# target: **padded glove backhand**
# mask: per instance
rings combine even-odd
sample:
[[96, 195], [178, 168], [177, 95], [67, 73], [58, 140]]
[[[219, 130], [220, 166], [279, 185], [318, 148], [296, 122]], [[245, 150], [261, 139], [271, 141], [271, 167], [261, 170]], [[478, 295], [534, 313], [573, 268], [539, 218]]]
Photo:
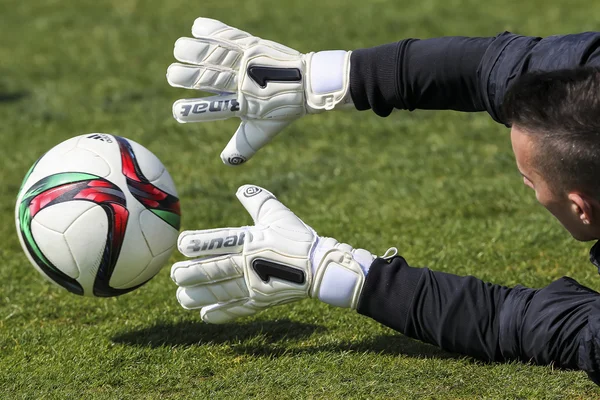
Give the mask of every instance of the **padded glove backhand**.
[[350, 51], [327, 51], [316, 53], [303, 54], [280, 44], [262, 39], [213, 19], [197, 18], [192, 29], [193, 38], [181, 38], [175, 42], [174, 57], [182, 63], [174, 63], [167, 70], [167, 80], [171, 86], [193, 89], [219, 94], [208, 98], [183, 99], [173, 103], [173, 117], [181, 123], [211, 121], [239, 117], [243, 121], [220, 156], [227, 165], [238, 165], [246, 161], [290, 123], [308, 113], [315, 113], [351, 103], [349, 91]]
[[246, 185], [238, 188], [237, 197], [255, 221], [255, 226], [182, 232], [178, 241], [179, 251], [187, 257], [204, 257], [174, 264], [171, 271], [171, 277], [178, 286], [177, 299], [185, 309], [201, 309], [201, 316], [204, 321], [212, 323], [224, 323], [243, 316], [247, 316], [272, 306], [312, 297], [336, 306], [356, 308], [368, 269], [375, 258], [370, 252], [362, 249], [355, 249], [332, 238], [322, 238], [266, 190], [256, 186]]

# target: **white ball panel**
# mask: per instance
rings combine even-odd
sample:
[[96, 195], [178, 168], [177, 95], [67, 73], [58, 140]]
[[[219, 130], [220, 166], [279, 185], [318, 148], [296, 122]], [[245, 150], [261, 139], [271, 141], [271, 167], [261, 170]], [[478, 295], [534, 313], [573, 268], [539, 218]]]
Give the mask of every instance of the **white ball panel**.
[[140, 213], [139, 220], [140, 227], [146, 241], [151, 252], [154, 256], [158, 255], [173, 247], [177, 243], [178, 232], [168, 224], [149, 210], [145, 210]]
[[63, 202], [45, 208], [38, 212], [35, 217], [35, 221], [49, 229], [57, 232], [64, 233], [66, 230], [74, 221], [88, 210], [95, 206], [95, 203], [88, 201], [75, 200], [73, 201]]
[[106, 213], [100, 205], [95, 205], [75, 220], [65, 232], [64, 235], [78, 267], [81, 272], [78, 280], [84, 289], [85, 294], [91, 295], [94, 280], [106, 245], [109, 225]]
[[131, 145], [139, 165], [141, 171], [144, 175], [148, 181], [152, 181], [156, 179], [161, 175], [165, 168], [161, 162], [154, 154], [144, 147], [137, 143], [131, 140], [127, 139]]
[[134, 279], [118, 287], [112, 286], [119, 289], [128, 288], [142, 283], [148, 280], [157, 274], [160, 270], [168, 261], [172, 253], [175, 248], [175, 244], [171, 248], [166, 250], [165, 252], [154, 257], [144, 270]]
[[138, 277], [145, 269], [151, 261], [153, 257], [141, 232], [135, 216], [130, 213], [130, 216], [124, 241], [118, 261], [113, 274], [110, 280], [109, 285], [114, 288], [119, 288]]
[[78, 268], [63, 234], [47, 228], [37, 222], [37, 215], [31, 223], [31, 228], [34, 240], [46, 258], [57, 268], [73, 279], [77, 279], [81, 273]]
[[156, 179], [150, 182], [154, 185], [160, 189], [172, 195], [178, 197], [177, 192], [173, 181], [170, 175], [166, 169], [164, 169], [162, 174]]
[[111, 173], [111, 168], [107, 162], [100, 156], [93, 152], [84, 149], [76, 148], [64, 155], [61, 164], [62, 172], [72, 172], [70, 171], [88, 173], [96, 175], [100, 177], [108, 177]]
[[102, 177], [106, 177], [110, 175], [111, 169], [106, 161], [96, 153], [80, 148], [75, 148], [65, 153], [60, 155], [58, 159], [54, 159], [51, 166], [40, 165], [36, 166], [36, 170], [44, 171], [44, 176], [46, 176], [62, 172], [80, 172], [92, 174]]
[[101, 133], [95, 133], [78, 136], [77, 147], [91, 152], [102, 158], [116, 170], [121, 171], [121, 155], [119, 149], [119, 145], [114, 136]]

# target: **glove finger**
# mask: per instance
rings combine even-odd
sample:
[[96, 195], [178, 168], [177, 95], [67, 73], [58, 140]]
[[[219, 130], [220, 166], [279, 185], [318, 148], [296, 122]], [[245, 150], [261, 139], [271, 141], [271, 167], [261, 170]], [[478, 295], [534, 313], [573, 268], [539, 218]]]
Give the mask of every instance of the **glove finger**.
[[[218, 285], [187, 287], [179, 287], [176, 294], [177, 299], [181, 306], [186, 309], [198, 309], [209, 305], [226, 302], [239, 300], [248, 297], [248, 293], [243, 278], [239, 278], [233, 281], [229, 281]], [[241, 285], [244, 285], [243, 290]]]
[[179, 87], [217, 93], [221, 93], [225, 92], [232, 93], [237, 92], [236, 71], [229, 69], [223, 69], [213, 66], [206, 65], [200, 66], [196, 66], [178, 63], [173, 63], [168, 67], [166, 77], [169, 84], [174, 87]]
[[195, 39], [183, 37], [175, 41], [174, 50], [174, 56], [178, 61], [197, 65], [214, 66], [218, 66], [218, 68], [224, 68], [238, 70], [240, 61], [242, 57], [242, 53], [235, 48], [223, 44]]
[[179, 236], [178, 241], [178, 248], [181, 253], [187, 257], [201, 257], [215, 255], [222, 255], [239, 253], [242, 251], [246, 236], [251, 234], [246, 226], [241, 228], [225, 228], [182, 232]]
[[183, 308], [188, 309], [195, 309], [214, 304], [240, 300], [249, 297], [247, 288], [243, 277], [232, 280], [224, 281], [220, 283], [203, 286], [183, 287], [179, 287], [176, 295], [178, 301]]
[[241, 267], [241, 260], [233, 260], [231, 256], [217, 256], [174, 263], [171, 269], [171, 279], [179, 286], [192, 286], [214, 284], [243, 277], [243, 273]]
[[228, 95], [214, 96], [204, 98], [188, 99], [180, 99], [174, 103], [172, 109], [174, 118], [180, 123], [201, 122], [227, 119], [236, 116], [236, 112], [239, 111], [239, 104], [237, 100], [237, 95], [233, 94]]
[[241, 299], [243, 300], [233, 301], [229, 303], [209, 305], [201, 309], [200, 315], [203, 321], [208, 323], [217, 324], [226, 323], [241, 317], [253, 315], [261, 310], [253, 307], [248, 303], [248, 299]]
[[242, 45], [247, 44], [253, 39], [258, 40], [248, 33], [233, 27], [227, 25], [220, 21], [212, 19], [199, 17], [195, 20], [192, 29], [192, 35], [197, 38], [206, 38], [223, 42]]
[[230, 140], [221, 154], [222, 161], [227, 165], [235, 166], [243, 163], [249, 159], [261, 148], [268, 143], [283, 129], [293, 121], [290, 120], [246, 120], [242, 122], [233, 136]]

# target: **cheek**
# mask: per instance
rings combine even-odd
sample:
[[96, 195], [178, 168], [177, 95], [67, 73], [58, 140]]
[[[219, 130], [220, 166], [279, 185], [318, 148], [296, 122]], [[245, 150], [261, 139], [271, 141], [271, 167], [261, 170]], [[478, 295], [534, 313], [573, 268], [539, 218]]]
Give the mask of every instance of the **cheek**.
[[536, 192], [536, 196], [540, 204], [544, 206], [570, 233], [574, 235], [576, 228], [576, 220], [573, 219], [573, 215], [569, 209], [569, 205], [567, 202], [563, 202], [551, 196], [549, 196], [544, 193]]
[[536, 191], [536, 197], [539, 203], [543, 206], [553, 215], [562, 222], [564, 218], [565, 210], [565, 205], [558, 201], [550, 195], [545, 191]]
[[534, 187], [536, 198], [541, 205], [550, 210], [554, 210], [561, 209], [564, 205], [564, 199], [560, 196], [555, 195], [544, 182], [540, 182], [536, 187]]
[[546, 208], [550, 210], [552, 208], [553, 204], [552, 199], [545, 195], [545, 193], [541, 191], [535, 190], [535, 193], [537, 201]]

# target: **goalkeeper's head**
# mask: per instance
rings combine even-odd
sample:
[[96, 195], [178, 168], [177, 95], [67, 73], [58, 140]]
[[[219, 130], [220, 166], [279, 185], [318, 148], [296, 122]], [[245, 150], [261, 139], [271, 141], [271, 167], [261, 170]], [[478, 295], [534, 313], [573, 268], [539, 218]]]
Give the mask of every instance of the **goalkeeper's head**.
[[584, 241], [600, 238], [600, 69], [587, 68], [545, 72], [527, 73], [514, 82], [504, 98], [503, 111], [508, 124], [512, 125], [511, 138], [518, 168], [523, 176], [524, 183], [535, 191], [538, 201], [557, 218], [575, 239]]

